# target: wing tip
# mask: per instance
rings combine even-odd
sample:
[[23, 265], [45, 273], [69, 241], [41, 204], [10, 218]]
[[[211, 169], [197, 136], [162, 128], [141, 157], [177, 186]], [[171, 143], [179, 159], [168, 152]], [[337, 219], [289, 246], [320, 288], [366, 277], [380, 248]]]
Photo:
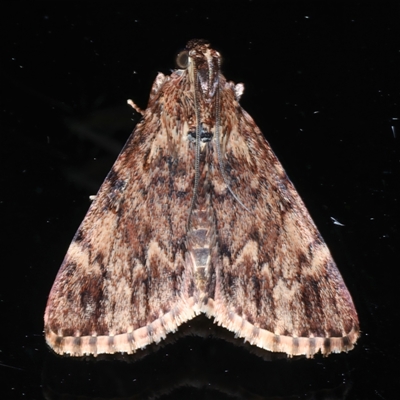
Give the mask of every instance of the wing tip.
[[188, 302], [175, 306], [172, 310], [145, 326], [137, 329], [132, 329], [120, 334], [81, 336], [63, 336], [54, 332], [46, 322], [45, 335], [47, 344], [59, 355], [69, 355], [75, 357], [80, 357], [92, 355], [121, 353], [132, 354], [152, 343], [157, 343], [166, 338], [167, 334], [176, 331], [181, 324], [192, 319], [200, 313], [204, 313], [209, 317], [214, 318], [214, 322], [231, 331], [251, 344], [268, 351], [273, 352], [286, 353], [289, 357], [296, 356], [304, 356], [311, 358], [318, 353], [327, 356], [332, 353], [348, 352], [353, 349], [360, 334], [358, 324], [354, 323], [350, 332], [341, 337], [296, 337], [280, 335], [255, 326], [234, 312], [228, 311], [223, 307], [217, 307], [211, 298], [200, 307], [191, 297]]
[[288, 357], [297, 356], [305, 356], [310, 359], [316, 354], [320, 352], [323, 356], [327, 356], [332, 353], [348, 352], [353, 349], [356, 342], [360, 335], [360, 331], [356, 321], [350, 331], [341, 337], [297, 337], [278, 335], [265, 329], [260, 328], [255, 326], [234, 312], [225, 310], [221, 312], [221, 309], [217, 307], [218, 311], [210, 298], [204, 312], [210, 317], [214, 318], [215, 323], [233, 332], [238, 337], [243, 338], [251, 344], [271, 352], [287, 353]]
[[60, 355], [69, 355], [73, 357], [93, 356], [95, 357], [100, 354], [108, 354], [121, 353], [132, 354], [152, 343], [158, 343], [165, 338], [168, 333], [176, 331], [181, 324], [193, 318], [199, 313], [194, 306], [193, 300], [188, 304], [178, 305], [167, 313], [143, 327], [136, 329], [132, 329], [120, 334], [98, 335], [95, 334], [82, 336], [64, 336], [53, 331], [47, 322], [45, 328], [45, 335], [46, 341], [50, 348], [56, 353]]

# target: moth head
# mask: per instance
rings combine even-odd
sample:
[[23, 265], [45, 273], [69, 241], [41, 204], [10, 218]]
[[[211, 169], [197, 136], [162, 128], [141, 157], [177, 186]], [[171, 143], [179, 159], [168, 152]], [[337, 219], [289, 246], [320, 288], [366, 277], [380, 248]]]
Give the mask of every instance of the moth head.
[[211, 48], [208, 41], [201, 39], [195, 39], [188, 42], [185, 50], [181, 51], [178, 55], [176, 61], [179, 68], [187, 70], [191, 80], [205, 97], [209, 99], [213, 97], [218, 86], [219, 82], [219, 78], [221, 61], [221, 57], [219, 53]]

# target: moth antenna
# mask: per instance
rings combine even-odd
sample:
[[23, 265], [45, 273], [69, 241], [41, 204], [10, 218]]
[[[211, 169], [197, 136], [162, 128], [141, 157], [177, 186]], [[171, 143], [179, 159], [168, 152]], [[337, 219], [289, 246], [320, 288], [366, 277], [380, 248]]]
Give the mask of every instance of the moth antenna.
[[195, 180], [193, 192], [193, 196], [191, 202], [188, 218], [187, 226], [187, 230], [191, 229], [190, 228], [190, 221], [192, 212], [196, 201], [198, 189], [200, 173], [200, 129], [201, 131], [200, 122], [200, 111], [198, 105], [198, 94], [199, 90], [198, 83], [198, 78], [196, 66], [194, 65], [195, 84], [194, 103], [196, 119], [196, 142], [195, 165]]
[[134, 100], [128, 99], [127, 102], [127, 104], [131, 106], [135, 111], [143, 116], [144, 115], [144, 111], [138, 106], [132, 101]]
[[239, 198], [234, 192], [230, 185], [228, 178], [226, 175], [223, 162], [222, 155], [220, 139], [220, 130], [219, 132], [220, 124], [220, 100], [219, 79], [218, 75], [218, 83], [216, 93], [216, 121], [215, 126], [216, 142], [217, 154], [219, 165], [220, 172], [228, 190], [234, 198], [246, 211], [251, 212], [243, 203]]

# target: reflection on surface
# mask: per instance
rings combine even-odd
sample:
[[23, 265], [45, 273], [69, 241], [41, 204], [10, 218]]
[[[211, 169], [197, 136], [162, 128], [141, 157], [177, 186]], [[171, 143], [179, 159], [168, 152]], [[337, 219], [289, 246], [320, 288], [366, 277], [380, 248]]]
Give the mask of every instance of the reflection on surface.
[[48, 399], [84, 399], [104, 398], [127, 399], [168, 398], [217, 398], [221, 399], [240, 398], [253, 399], [276, 398], [283, 399], [300, 397], [310, 399], [345, 399], [351, 388], [347, 363], [349, 354], [334, 355], [328, 358], [318, 356], [313, 359], [298, 358], [288, 359], [286, 355], [267, 352], [245, 343], [240, 339], [235, 339], [231, 333], [217, 326], [201, 315], [181, 328], [177, 334], [171, 335], [159, 345], [150, 346], [132, 356], [122, 355], [118, 356], [114, 355], [79, 359], [57, 356], [49, 352], [42, 374], [44, 397]]

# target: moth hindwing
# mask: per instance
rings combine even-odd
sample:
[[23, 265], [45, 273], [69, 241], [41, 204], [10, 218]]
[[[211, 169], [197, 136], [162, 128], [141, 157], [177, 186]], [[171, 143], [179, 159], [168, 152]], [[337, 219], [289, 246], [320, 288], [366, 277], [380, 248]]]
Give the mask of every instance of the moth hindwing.
[[169, 76], [158, 74], [151, 91], [147, 108], [104, 182], [71, 243], [50, 293], [45, 314], [45, 333], [47, 342], [56, 353], [77, 356], [116, 352], [131, 353], [153, 342], [159, 342], [183, 323], [202, 313], [249, 342], [266, 350], [310, 357], [320, 351], [324, 354], [351, 350], [359, 335], [358, 318], [350, 295], [326, 245], [280, 163], [253, 120], [238, 104], [244, 86], [227, 81], [220, 71], [220, 55], [205, 40], [191, 40], [179, 58], [180, 67]]

